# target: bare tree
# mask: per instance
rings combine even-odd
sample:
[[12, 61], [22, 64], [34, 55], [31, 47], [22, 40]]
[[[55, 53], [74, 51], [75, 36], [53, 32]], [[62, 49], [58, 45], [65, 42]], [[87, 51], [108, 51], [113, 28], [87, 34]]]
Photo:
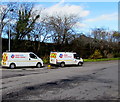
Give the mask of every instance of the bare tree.
[[71, 14], [72, 15], [67, 15], [61, 16], [57, 14], [58, 15], [52, 16], [47, 16], [46, 19], [46, 23], [49, 27], [49, 28], [51, 31], [53, 41], [58, 44], [63, 44], [68, 43], [68, 42], [72, 37], [72, 35], [74, 32], [73, 28], [76, 23], [77, 23], [79, 19], [78, 16]]
[[[32, 37], [33, 35], [34, 39], [30, 39], [36, 41], [43, 42], [47, 41], [49, 37], [50, 39], [51, 35], [49, 35], [50, 30], [49, 32], [50, 29], [48, 28], [49, 26], [45, 23], [45, 19], [38, 18], [41, 20], [39, 21], [40, 20], [36, 21], [34, 29], [32, 32]], [[39, 14], [41, 15], [40, 12]]]
[[108, 32], [103, 28], [96, 28], [92, 29], [92, 34], [94, 38], [94, 39], [103, 40], [107, 40], [107, 38]]
[[120, 32], [116, 31], [113, 31], [113, 35], [112, 35], [114, 43], [115, 42], [120, 42]]
[[33, 31], [32, 32], [31, 36], [31, 40], [36, 41], [37, 41], [37, 48], [35, 48], [37, 53], [38, 52], [39, 52], [41, 46], [40, 42], [45, 42], [49, 36], [48, 37], [48, 33], [49, 31], [47, 29], [46, 24], [45, 26], [44, 20], [40, 22], [35, 24], [35, 27]]
[[12, 22], [13, 24], [13, 19], [17, 18], [16, 17], [16, 12], [15, 12], [18, 7], [18, 4], [13, 2], [11, 2], [6, 4], [2, 3], [4, 4], [1, 3], [0, 8], [0, 35], [1, 37], [3, 32], [5, 33], [3, 34], [8, 34], [8, 30], [12, 29], [11, 28], [9, 28], [13, 26]]
[[8, 7], [6, 6], [8, 5], [2, 5], [1, 3], [0, 8], [0, 38], [2, 35], [3, 29], [7, 23], [7, 21], [5, 21], [6, 18], [9, 11]]

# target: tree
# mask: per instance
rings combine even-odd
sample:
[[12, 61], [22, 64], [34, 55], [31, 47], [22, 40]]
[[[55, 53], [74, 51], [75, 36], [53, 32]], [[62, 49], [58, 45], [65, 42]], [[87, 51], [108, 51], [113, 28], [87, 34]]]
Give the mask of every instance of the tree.
[[79, 19], [80, 18], [76, 15], [71, 14], [67, 15], [62, 15], [62, 16], [58, 14], [57, 14], [53, 16], [47, 16], [46, 19], [46, 23], [49, 27], [50, 31], [51, 29], [52, 37], [53, 41], [58, 44], [64, 44], [69, 42], [69, 40], [71, 40], [73, 36], [74, 32], [73, 28], [78, 21]]
[[94, 39], [103, 40], [107, 40], [107, 38], [108, 32], [103, 28], [96, 28], [92, 29], [92, 34], [94, 38]]
[[17, 20], [14, 30], [15, 28], [15, 31], [13, 35], [14, 35], [16, 40], [18, 39], [21, 40], [28, 39], [29, 40], [30, 39], [30, 35], [31, 31], [35, 30], [34, 29], [35, 22], [39, 17], [39, 15], [38, 15], [34, 17], [33, 18], [31, 11], [32, 13], [32, 6], [28, 6], [30, 7], [28, 8], [25, 7], [29, 5], [21, 5], [21, 8], [18, 12], [18, 22]]
[[1, 3], [0, 8], [0, 38], [3, 32], [4, 32], [5, 35], [7, 33], [9, 29], [12, 29], [8, 27], [13, 26], [12, 22], [13, 24], [13, 20], [16, 16], [16, 11], [15, 13], [16, 9], [17, 11], [18, 5], [19, 4], [12, 2], [9, 3], [5, 4], [7, 3], [3, 4], [5, 3]]
[[35, 47], [36, 46], [32, 47], [35, 48], [37, 54], [40, 50], [41, 44], [42, 43], [43, 43], [48, 40], [49, 37], [48, 34], [49, 31], [48, 31], [46, 26], [44, 22], [44, 20], [40, 21], [42, 22], [36, 22], [35, 25], [34, 30], [32, 32], [31, 39], [32, 37], [31, 41], [37, 41], [37, 46]]
[[[17, 10], [16, 15], [17, 15], [15, 19], [16, 21], [17, 22], [13, 24], [14, 28], [13, 26], [13, 31], [11, 33], [12, 37], [14, 40], [14, 46], [13, 44], [14, 48], [12, 49], [16, 50], [20, 50], [19, 48], [20, 46], [24, 46], [25, 47], [21, 47], [21, 51], [22, 49], [24, 52], [24, 50], [26, 51], [31, 45], [30, 41], [32, 36], [32, 31], [34, 30], [36, 21], [39, 17], [39, 15], [33, 15], [32, 8], [33, 10], [33, 5], [31, 4], [19, 4], [19, 7], [21, 7]], [[22, 43], [20, 44], [19, 44], [20, 42]], [[22, 42], [20, 41], [22, 40]]]
[[9, 5], [7, 5], [1, 4], [0, 7], [0, 38], [2, 36], [3, 30], [5, 26], [7, 23], [7, 22], [11, 21], [8, 19], [7, 21], [8, 14], [11, 9]]
[[113, 35], [112, 35], [115, 42], [120, 42], [120, 32], [116, 31], [113, 31]]

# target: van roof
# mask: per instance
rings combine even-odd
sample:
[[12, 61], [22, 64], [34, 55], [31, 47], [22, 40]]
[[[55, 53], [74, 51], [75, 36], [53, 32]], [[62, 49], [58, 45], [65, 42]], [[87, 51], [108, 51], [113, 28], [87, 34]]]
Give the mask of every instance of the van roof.
[[32, 52], [2, 52], [5, 53], [34, 53]]
[[50, 52], [53, 53], [77, 53], [75, 52]]

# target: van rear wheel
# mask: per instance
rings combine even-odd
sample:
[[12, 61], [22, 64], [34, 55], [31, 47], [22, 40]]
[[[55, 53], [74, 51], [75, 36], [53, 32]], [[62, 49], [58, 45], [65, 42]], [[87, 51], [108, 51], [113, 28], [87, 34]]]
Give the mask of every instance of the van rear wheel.
[[42, 66], [41, 63], [37, 63], [36, 67], [39, 68], [43, 67]]
[[10, 68], [13, 69], [16, 67], [14, 63], [12, 63], [11, 65], [10, 63]]
[[65, 63], [63, 62], [59, 64], [61, 65], [59, 66], [64, 67], [65, 65]]

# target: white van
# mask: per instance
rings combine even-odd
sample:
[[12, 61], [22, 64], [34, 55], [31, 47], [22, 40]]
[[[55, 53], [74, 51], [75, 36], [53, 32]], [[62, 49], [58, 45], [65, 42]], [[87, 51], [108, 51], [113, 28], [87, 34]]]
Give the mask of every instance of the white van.
[[39, 68], [43, 66], [43, 62], [41, 58], [38, 57], [38, 56], [31, 52], [4, 52], [2, 55], [2, 66], [4, 67], [8, 67], [12, 68], [19, 67], [34, 66], [35, 66]]
[[66, 65], [77, 65], [82, 66], [83, 64], [83, 59], [81, 58], [80, 57], [78, 54], [71, 52], [51, 52], [50, 55], [50, 64], [59, 65], [62, 67], [64, 67]]

